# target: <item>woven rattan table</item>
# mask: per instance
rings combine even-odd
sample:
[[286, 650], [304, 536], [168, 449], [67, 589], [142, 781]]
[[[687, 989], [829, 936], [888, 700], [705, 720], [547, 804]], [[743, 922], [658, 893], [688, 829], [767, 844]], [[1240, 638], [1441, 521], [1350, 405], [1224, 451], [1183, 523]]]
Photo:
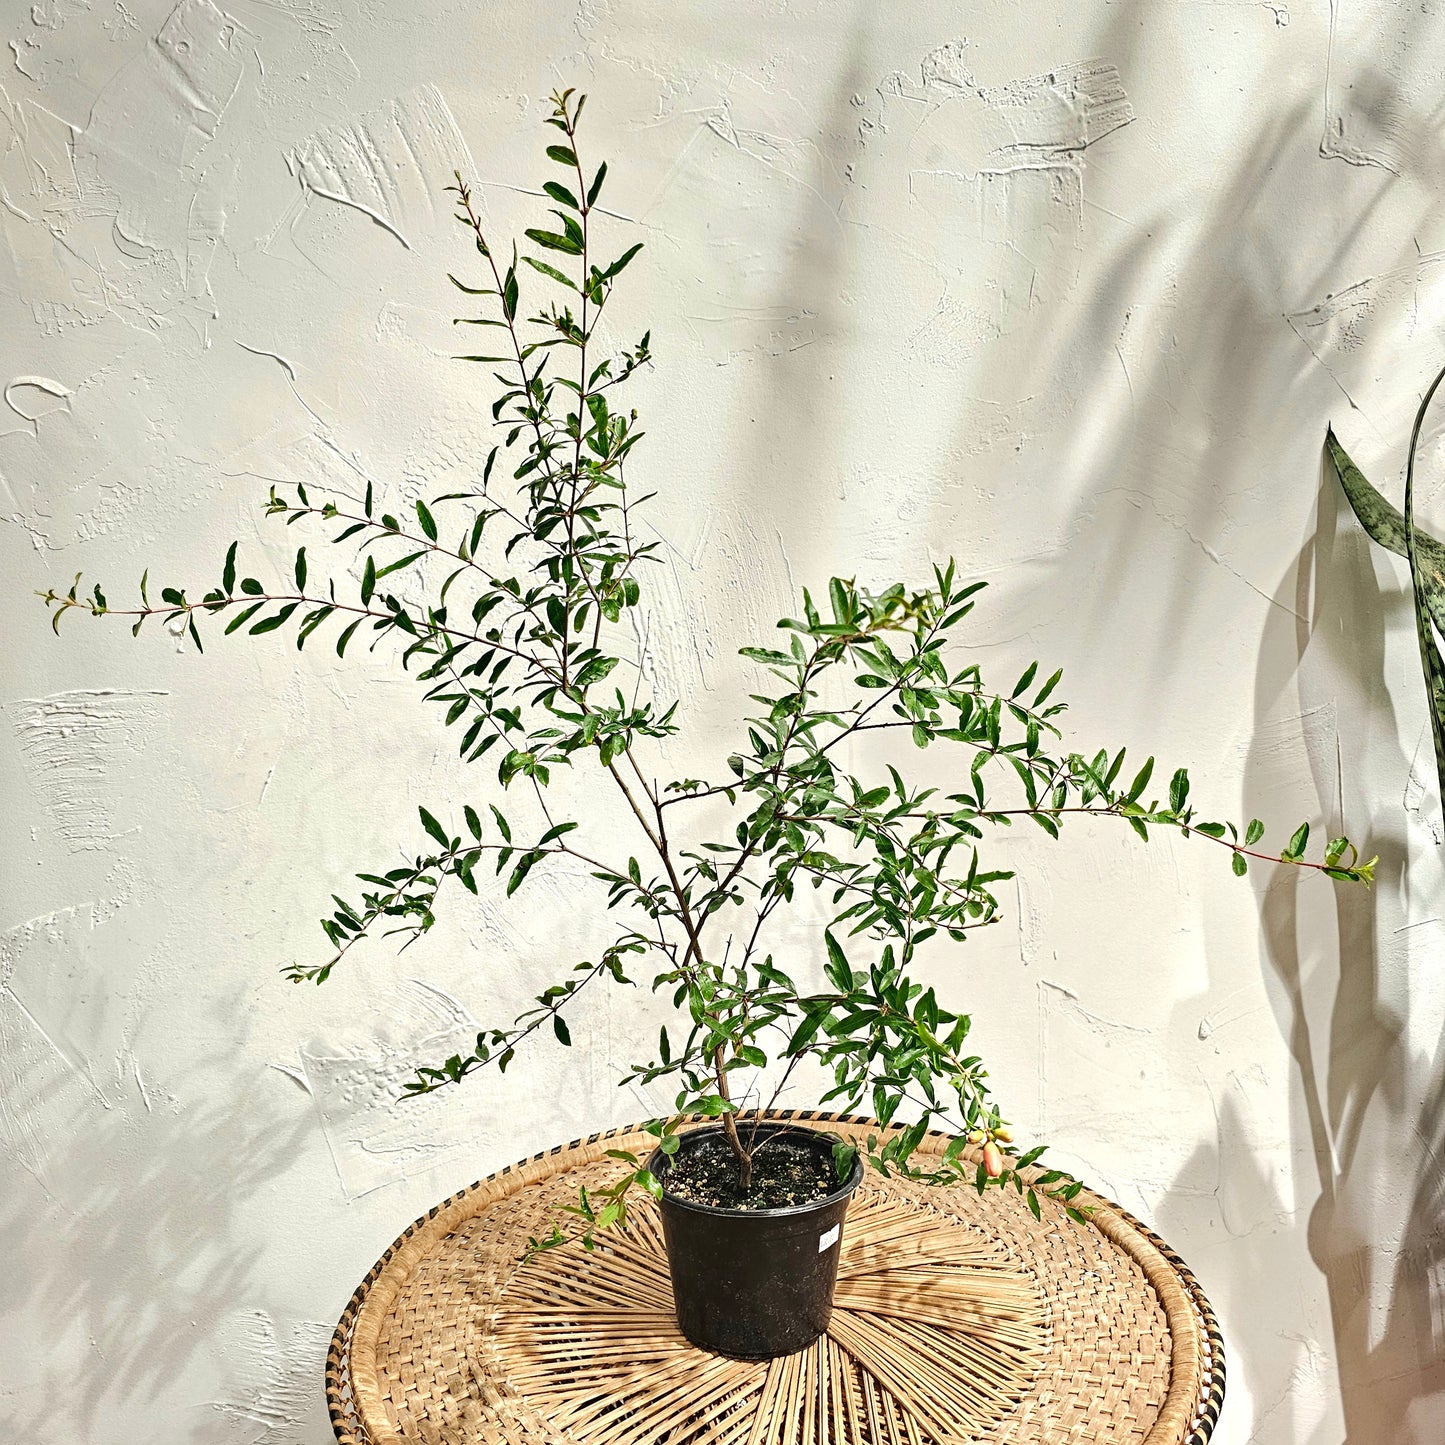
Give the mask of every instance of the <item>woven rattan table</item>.
[[[1075, 1226], [1047, 1201], [1041, 1225], [1015, 1192], [933, 1188], [871, 1175], [855, 1194], [845, 1225], [833, 1321], [826, 1336], [804, 1353], [762, 1364], [725, 1359], [691, 1347], [676, 1329], [658, 1216], [649, 1203], [591, 1254], [572, 1244], [521, 1263], [528, 1236], [547, 1233], [556, 1207], [575, 1199], [578, 1185], [607, 1182], [618, 1168], [608, 1149], [647, 1150], [651, 1137], [635, 1127], [592, 1137], [536, 1157], [461, 1191], [407, 1229], [369, 1273], [341, 1317], [328, 1358], [325, 1389], [340, 1445], [961, 1445], [965, 1443], [1203, 1445], [1213, 1430], [1224, 1395], [1224, 1353], [1211, 1308], [1190, 1272], [1159, 1238], [1116, 1206], [1094, 1195], [1091, 1225]], [[818, 1122], [847, 1135], [878, 1126], [814, 1112], [773, 1116]], [[931, 1135], [919, 1152], [942, 1151], [945, 1140]]]

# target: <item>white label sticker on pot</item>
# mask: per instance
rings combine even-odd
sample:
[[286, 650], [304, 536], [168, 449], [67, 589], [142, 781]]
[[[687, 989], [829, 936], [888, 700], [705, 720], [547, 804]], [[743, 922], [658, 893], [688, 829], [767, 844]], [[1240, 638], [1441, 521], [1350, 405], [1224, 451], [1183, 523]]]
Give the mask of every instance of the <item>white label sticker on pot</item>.
[[840, 1236], [840, 1225], [835, 1224], [832, 1228], [820, 1235], [818, 1249], [820, 1254], [826, 1251], [838, 1241]]

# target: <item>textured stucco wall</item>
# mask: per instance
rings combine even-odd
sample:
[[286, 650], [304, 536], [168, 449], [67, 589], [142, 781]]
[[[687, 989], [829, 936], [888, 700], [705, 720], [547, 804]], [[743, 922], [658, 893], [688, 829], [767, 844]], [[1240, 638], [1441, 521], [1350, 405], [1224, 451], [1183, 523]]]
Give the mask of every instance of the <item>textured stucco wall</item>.
[[[525, 1069], [394, 1113], [394, 1082], [596, 945], [602, 925], [589, 881], [563, 875], [450, 910], [399, 962], [377, 946], [323, 990], [287, 988], [277, 967], [316, 954], [326, 895], [414, 834], [415, 804], [486, 795], [394, 668], [271, 637], [192, 649], [75, 616], [58, 643], [33, 592], [82, 570], [128, 596], [139, 574], [209, 586], [232, 536], [277, 568], [296, 539], [258, 516], [268, 477], [431, 495], [475, 474], [491, 398], [452, 352], [450, 269], [469, 263], [440, 191], [456, 166], [475, 177], [495, 228], [534, 224], [545, 93], [559, 83], [589, 88], [590, 148], [611, 159], [612, 238], [648, 243], [616, 305], [620, 337], [651, 324], [658, 364], [633, 390], [650, 434], [637, 455], [667, 554], [650, 603], [653, 678], [686, 699], [694, 739], [668, 758], [679, 776], [719, 754], [746, 687], [733, 652], [832, 571], [888, 582], [949, 553], [992, 583], [970, 633], [984, 662], [1010, 678], [1034, 655], [1064, 666], [1074, 735], [1193, 765], [1198, 798], [1224, 814], [1343, 824], [1382, 856], [1372, 896], [1293, 876], [1234, 881], [1214, 850], [1099, 826], [997, 844], [1023, 870], [1010, 923], [936, 965], [949, 997], [968, 1008], [1013, 1117], [1172, 1240], [1205, 1280], [1233, 1349], [1225, 1442], [1437, 1442], [1445, 1433], [1441, 1303], [1442, 837], [1402, 568], [1369, 548], [1319, 465], [1327, 419], [1380, 484], [1397, 485], [1414, 397], [1445, 349], [1440, 7], [1375, 0], [1037, 0], [1025, 5], [255, 0], [8, 0], [0, 61], [0, 569], [7, 597], [0, 720], [0, 1439], [23, 1445], [324, 1442], [319, 1370], [331, 1321], [379, 1250], [434, 1199], [526, 1152], [651, 1110], [613, 1083], [655, 1031], [600, 997], [572, 1028], [586, 1050], [541, 1045]], [[1426, 503], [1443, 461], [1430, 443]]]

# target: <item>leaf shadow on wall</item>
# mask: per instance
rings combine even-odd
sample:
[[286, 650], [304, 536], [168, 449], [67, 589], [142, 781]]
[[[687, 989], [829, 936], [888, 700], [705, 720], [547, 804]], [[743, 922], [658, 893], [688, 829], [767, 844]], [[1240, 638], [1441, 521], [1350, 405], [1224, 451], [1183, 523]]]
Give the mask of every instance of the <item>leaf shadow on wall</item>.
[[[1310, 645], [1330, 649], [1323, 672], [1312, 658], [1310, 677], [1347, 680], [1364, 710], [1382, 707], [1385, 623], [1373, 578], [1335, 554], [1333, 531], [1342, 510], [1329, 482], [1317, 534], [1277, 587], [1266, 590], [1229, 564], [1231, 486], [1257, 476], [1261, 455], [1284, 459], [1272, 479], [1283, 516], [1299, 504], [1302, 479], [1294, 473], [1299, 416], [1319, 412], [1318, 363], [1291, 333], [1282, 313], [1331, 287], [1373, 215], [1385, 183], [1326, 248], [1310, 237], [1308, 274], [1290, 242], [1309, 215], [1293, 189], [1303, 167], [1339, 165], [1318, 159], [1318, 109], [1304, 105], [1275, 112], [1203, 198], [1208, 210], [1177, 214], [1144, 206], [1084, 296], [1034, 329], [1022, 372], [1017, 336], [969, 359], [970, 376], [1013, 376], [1016, 397], [1064, 397], [1069, 408], [1071, 498], [1058, 487], [1063, 515], [1045, 518], [1038, 529], [1058, 542], [1028, 558], [1035, 587], [1067, 574], [1070, 551], [1101, 559], [1093, 587], [1068, 589], [1071, 635], [1114, 638], [1142, 675], [1178, 677], [1139, 719], [1141, 730], [1189, 691], [1179, 643], [1199, 627], [1201, 578], [1223, 567], [1268, 601], [1259, 651], [1254, 717], [1267, 718]], [[1260, 899], [1267, 981], [1279, 1026], [1299, 1071], [1304, 1152], [1315, 1164], [1321, 1195], [1307, 1224], [1291, 1219], [1284, 1229], [1303, 1230], [1329, 1295], [1336, 1371], [1350, 1445], [1386, 1445], [1408, 1437], [1425, 1400], [1445, 1389], [1445, 1187], [1438, 1161], [1445, 1149], [1445, 1064], [1409, 1057], [1399, 1015], [1386, 1003], [1374, 896], [1341, 888], [1332, 899], [1340, 966], [1337, 984], [1295, 936], [1299, 909], [1317, 909], [1292, 870]], [[1130, 77], [1149, 6], [1121, 6], [1093, 48]], [[1161, 523], [1178, 533], [1181, 563], [1151, 573], [1148, 607], [1130, 615], [1120, 604], [1138, 560], [1157, 551]], [[1404, 819], [1372, 827], [1366, 842], [1380, 857], [1377, 892], [1405, 887]], [[1121, 343], [1151, 312], [1167, 314], [1169, 336], [1141, 365], [1126, 364]], [[1231, 1362], [1257, 1401], [1279, 1401], [1282, 1386], [1240, 1341]], [[1410, 1200], [1401, 1241], [1385, 1241], [1383, 1216], [1402, 1195]], [[1252, 746], [1246, 760], [1245, 799], [1268, 777], [1269, 763]], [[1372, 775], [1407, 774], [1409, 760], [1397, 754], [1371, 759]], [[929, 535], [946, 535], [958, 514], [949, 500], [930, 522]], [[1396, 265], [1416, 259], [1413, 237], [1400, 233]], [[1328, 808], [1337, 784], [1320, 773], [1315, 783]], [[1331, 1019], [1324, 1039], [1310, 1025], [1323, 1007]], [[1257, 1258], [1249, 1289], [1268, 1277], [1267, 1261]], [[1230, 1168], [1258, 1168], [1246, 1152], [1227, 1161]], [[958, 454], [969, 455], [971, 432], [959, 431]], [[1204, 552], [1208, 567], [1190, 564], [1191, 549]], [[1051, 435], [1060, 436], [1058, 416], [1045, 415]], [[1390, 718], [1372, 736], [1394, 737]], [[1382, 1129], [1393, 1148], [1366, 1138]], [[1131, 506], [1103, 505], [1122, 493]], [[1393, 1156], [1399, 1173], [1381, 1176]]]
[[[773, 646], [776, 617], [800, 615], [802, 588], [826, 595], [825, 581], [836, 561], [837, 514], [814, 490], [820, 457], [830, 460], [847, 403], [842, 389], [813, 384], [812, 344], [845, 349], [856, 320], [846, 300], [852, 268], [850, 223], [843, 216], [854, 187], [845, 167], [859, 153], [855, 136], [838, 156], [832, 143], [813, 146], [811, 170], [776, 167], [767, 184], [780, 187], [794, 219], [787, 241], [787, 259], [758, 309], [763, 315], [807, 317], [810, 323], [808, 337], [790, 346], [787, 332], [759, 346], [755, 377], [745, 410], [735, 421], [748, 439], [733, 475], [732, 497], [748, 546], [770, 554], [777, 547], [791, 582], [779, 597], [767, 578], [750, 604], [754, 634], [737, 642]], [[826, 101], [810, 114], [817, 135], [829, 142], [855, 134], [858, 114], [853, 98], [868, 87], [873, 8], [862, 2], [855, 7], [845, 56], [829, 86]], [[751, 533], [752, 519], [791, 514], [804, 523], [770, 539]]]
[[[1387, 1445], [1422, 1437], [1421, 1404], [1427, 1400], [1437, 1436], [1445, 1415], [1438, 1402], [1445, 1393], [1445, 1184], [1439, 1163], [1445, 1155], [1445, 1054], [1412, 1056], [1407, 1031], [1408, 943], [1381, 950], [1376, 895], [1345, 887], [1332, 891], [1332, 926], [1322, 934], [1312, 917], [1323, 901], [1311, 896], [1318, 884], [1286, 869], [1261, 898], [1261, 921], [1275, 1017], [1299, 1072], [1304, 1117], [1294, 1122], [1314, 1162], [1319, 1191], [1306, 1227], [1309, 1252], [1326, 1281], [1347, 1445]], [[1297, 666], [1311, 647], [1330, 654], [1327, 675], [1352, 679], [1365, 707], [1383, 715], [1372, 740], [1396, 736], [1385, 671], [1386, 628], [1409, 625], [1405, 591], [1369, 602], [1378, 587], [1365, 541], [1346, 532], [1356, 525], [1333, 477], [1322, 467], [1318, 527], [1275, 594], [1293, 605], [1299, 619], [1292, 625], [1277, 612], [1269, 613], [1256, 685], [1256, 711], [1267, 713], [1285, 675], [1279, 654], [1291, 649]], [[1403, 808], [1372, 810], [1368, 836], [1357, 840], [1379, 856], [1375, 890], [1407, 895], [1409, 849]], [[1341, 790], [1334, 765], [1310, 755], [1318, 794], [1330, 806]], [[1404, 780], [1411, 762], [1396, 748], [1389, 772]], [[1246, 774], [1246, 797], [1255, 773], [1269, 765], [1253, 756]], [[1328, 1015], [1324, 1037], [1313, 1021]], [[1339, 957], [1335, 971], [1321, 950]]]
[[[170, 1080], [181, 1100], [158, 1094], [149, 1107], [90, 1104], [47, 1157], [47, 1201], [37, 1209], [38, 1190], [13, 1190], [0, 1213], [0, 1258], [28, 1260], [26, 1271], [6, 1279], [7, 1305], [37, 1326], [77, 1331], [88, 1344], [88, 1365], [76, 1372], [70, 1352], [58, 1350], [50, 1373], [28, 1397], [37, 1401], [35, 1416], [7, 1422], [27, 1445], [73, 1445], [121, 1438], [125, 1420], [153, 1424], [156, 1438], [277, 1443], [260, 1414], [226, 1400], [196, 1401], [194, 1417], [177, 1421], [157, 1401], [174, 1405], [177, 1378], [230, 1378], [238, 1360], [225, 1357], [197, 1370], [198, 1356], [237, 1332], [237, 1323], [265, 1307], [264, 1243], [242, 1223], [242, 1215], [317, 1137], [309, 1109], [282, 1114], [272, 1090], [254, 1088], [218, 1066]], [[228, 1387], [248, 1400], [320, 1397], [321, 1359], [252, 1361], [251, 1378], [231, 1380]], [[253, 1422], [253, 1433], [237, 1433], [236, 1414]], [[280, 1378], [288, 1369], [307, 1378], [289, 1384]], [[287, 1445], [300, 1437], [292, 1420]]]
[[[1346, 679], [1367, 708], [1383, 697], [1384, 625], [1371, 579], [1333, 555], [1339, 503], [1327, 489], [1318, 533], [1274, 589], [1253, 580], [1248, 560], [1230, 565], [1239, 488], [1258, 488], [1260, 456], [1282, 459], [1271, 484], [1282, 516], [1303, 505], [1298, 418], [1319, 412], [1319, 366], [1283, 318], [1301, 299], [1326, 294], [1374, 217], [1384, 184], [1326, 244], [1297, 245], [1313, 201], [1328, 192], [1336, 163], [1320, 159], [1318, 107], [1277, 108], [1199, 194], [1200, 207], [1181, 213], [1146, 197], [1085, 294], [969, 355], [962, 378], [956, 456], [978, 457], [979, 411], [965, 391], [976, 378], [1005, 377], [1012, 384], [1026, 465], [1039, 461], [1027, 431], [1071, 438], [1066, 470], [1075, 492], [1034, 490], [1057, 513], [1037, 519], [1037, 534], [1057, 541], [1024, 559], [1032, 581], [1077, 577], [1078, 553], [1100, 559], [1092, 588], [1066, 587], [1073, 636], [1113, 638], [1141, 675], [1181, 679], [1140, 712], [1141, 731], [1193, 686], [1180, 666], [1180, 641], [1199, 627], [1202, 580], [1237, 591], [1243, 610], [1263, 613], [1254, 716], [1267, 719], [1310, 644], [1332, 650], [1309, 678]], [[1231, 1370], [1263, 1412], [1260, 1439], [1297, 1439], [1285, 1418], [1297, 1391], [1317, 1395], [1336, 1376], [1351, 1445], [1397, 1445], [1426, 1398], [1445, 1387], [1439, 1275], [1445, 1263], [1445, 1189], [1435, 1162], [1444, 1147], [1445, 1073], [1437, 1062], [1408, 1057], [1398, 1018], [1383, 998], [1375, 896], [1341, 888], [1331, 897], [1340, 963], [1337, 983], [1296, 939], [1301, 880], [1288, 869], [1260, 898], [1267, 989], [1296, 1069], [1300, 1144], [1288, 1156], [1313, 1160], [1320, 1196], [1307, 1222], [1285, 1209], [1273, 1227], [1229, 1241], [1229, 1280], [1242, 1282]], [[1280, 1236], [1303, 1240], [1326, 1283], [1333, 1336], [1332, 1360], [1303, 1335], [1302, 1302], [1282, 1297], [1273, 1310], [1253, 1310], [1262, 1281], [1276, 1277]], [[1268, 1199], [1274, 1186], [1247, 1144], [1248, 1127], [1226, 1097], [1219, 1128], [1243, 1147], [1203, 1144], [1180, 1178], [1216, 1176], [1222, 1167], [1246, 1198]], [[818, 404], [803, 417], [779, 414], [786, 468], [761, 429], [754, 469], [760, 478], [802, 475], [825, 420]], [[1092, 48], [1129, 77], [1142, 62], [1143, 5], [1121, 5]], [[1280, 1324], [1301, 1329], [1298, 1379], [1283, 1380], [1251, 1342]], [[1120, 595], [1139, 559], [1158, 551], [1162, 530], [1181, 560], [1150, 575], [1147, 607], [1120, 610]], [[823, 294], [816, 268], [843, 269], [831, 246], [799, 251], [780, 298]], [[1377, 891], [1404, 885], [1404, 828], [1372, 827], [1367, 843], [1380, 857]], [[948, 491], [931, 498], [923, 535], [970, 534], [966, 506]], [[1403, 1241], [1386, 1243], [1376, 1191], [1410, 1198]], [[1367, 1121], [1398, 1146], [1399, 1175], [1382, 1182], [1383, 1149], [1366, 1143]], [[1258, 793], [1272, 765], [1252, 747], [1246, 756], [1245, 797]], [[1372, 757], [1372, 774], [1408, 771], [1408, 759]], [[1396, 265], [1416, 257], [1412, 237], [1401, 232]], [[1310, 1025], [1324, 1007], [1331, 1019], [1324, 1039]], [[1317, 796], [1332, 801], [1337, 787], [1321, 773]], [[983, 473], [989, 447], [967, 472]], [[1128, 144], [1127, 128], [1107, 145]]]
[[[1201, 581], [1229, 571], [1251, 616], [1264, 604], [1254, 716], [1268, 718], [1309, 645], [1331, 649], [1323, 673], [1312, 658], [1310, 677], [1344, 678], [1368, 708], [1384, 697], [1384, 619], [1358, 563], [1334, 556], [1339, 503], [1327, 486], [1316, 535], [1276, 588], [1256, 583], [1247, 561], [1230, 565], [1238, 487], [1258, 488], [1260, 456], [1282, 459], [1272, 478], [1281, 516], [1297, 515], [1307, 478], [1297, 469], [1299, 418], [1319, 412], [1318, 364], [1283, 319], [1304, 298], [1326, 294], [1374, 217], [1385, 183], [1326, 244], [1297, 245], [1313, 201], [1328, 192], [1337, 162], [1319, 158], [1319, 108], [1313, 103], [1275, 110], [1199, 193], [1200, 208], [1181, 214], [1145, 196], [1107, 264], [1092, 273], [1088, 293], [967, 357], [961, 391], [979, 377], [1011, 380], [1027, 463], [1040, 458], [1026, 440], [1030, 416], [1041, 434], [1064, 436], [1059, 410], [1027, 411], [1035, 396], [1068, 405], [1072, 496], [1037, 489], [1044, 506], [1061, 505], [1037, 524], [1056, 544], [1025, 559], [1035, 581], [1069, 577], [1070, 552], [1101, 559], [1092, 588], [1066, 588], [1073, 635], [1114, 638], [1142, 676], [1183, 676], [1179, 642], [1199, 626]], [[1331, 898], [1340, 964], [1337, 981], [1302, 949], [1295, 930], [1301, 909], [1318, 910], [1289, 869], [1260, 898], [1267, 986], [1279, 1027], [1298, 1072], [1299, 1150], [1314, 1163], [1320, 1196], [1308, 1221], [1284, 1213], [1275, 1231], [1230, 1241], [1230, 1275], [1255, 1294], [1271, 1275], [1278, 1234], [1302, 1235], [1329, 1293], [1334, 1356], [1312, 1377], [1311, 1342], [1304, 1340], [1299, 1390], [1319, 1390], [1336, 1373], [1350, 1445], [1397, 1445], [1424, 1399], [1445, 1388], [1445, 1303], [1436, 1282], [1445, 1266], [1445, 1185], [1435, 1160], [1445, 1151], [1445, 1068], [1407, 1055], [1400, 1019], [1383, 996], [1375, 894], [1341, 888]], [[784, 411], [786, 361], [772, 367], [778, 439], [761, 416], [753, 467], [760, 481], [807, 475], [814, 442], [828, 430], [821, 397], [802, 415]], [[1270, 1439], [1296, 1439], [1272, 1403], [1286, 1404], [1296, 1386], [1279, 1378], [1243, 1336], [1229, 1366], [1269, 1417]], [[798, 251], [777, 292], [783, 305], [823, 295], [846, 261], [826, 238]], [[1144, 63], [1142, 18], [1153, 5], [1120, 5], [1091, 47], [1129, 78]], [[1273, 1187], [1252, 1152], [1203, 1144], [1182, 1178], [1228, 1169], [1245, 1195], [1265, 1199]], [[1147, 607], [1122, 614], [1119, 582], [1158, 547], [1161, 530], [1176, 535], [1180, 563], [1152, 573]], [[1380, 857], [1378, 892], [1404, 886], [1404, 820], [1399, 827], [1372, 825], [1367, 843]], [[969, 530], [966, 509], [947, 491], [933, 498], [921, 531], [931, 539]], [[1386, 1195], [1410, 1199], [1403, 1241], [1385, 1242], [1376, 1193], [1384, 1182]], [[955, 455], [977, 458], [978, 409], [962, 394]], [[1270, 776], [1270, 762], [1251, 747], [1245, 762], [1246, 799]], [[1246, 1297], [1237, 1314], [1253, 1330], [1301, 1312], [1288, 1298], [1253, 1324]], [[1141, 731], [1189, 690], [1185, 681], [1140, 713]], [[1400, 1172], [1382, 1181], [1383, 1150], [1366, 1133], [1387, 1132]], [[1248, 1130], [1226, 1098], [1220, 1130], [1243, 1141]], [[1372, 775], [1408, 772], [1408, 758], [1372, 756]], [[831, 124], [841, 121], [854, 80], [838, 85]], [[1416, 257], [1413, 238], [1401, 231], [1396, 265]], [[1332, 801], [1337, 785], [1320, 773], [1317, 796]], [[1310, 1023], [1324, 1008], [1331, 1018], [1325, 1038]], [[1141, 328], [1153, 346], [1124, 355]], [[1147, 330], [1160, 314], [1169, 320], [1162, 337]], [[821, 312], [824, 333], [843, 320]], [[831, 540], [819, 534], [809, 563]], [[1127, 128], [1107, 145], [1128, 144]], [[1374, 736], [1394, 736], [1388, 720]]]
[[[1330, 194], [1330, 178], [1342, 163], [1320, 159], [1318, 105], [1263, 109], [1264, 121], [1215, 172], [1201, 159], [1203, 181], [1187, 206], [1166, 182], [1155, 201], [1142, 193], [1109, 262], [1088, 276], [1088, 294], [1025, 320], [968, 359], [968, 378], [1015, 377], [1021, 455], [1036, 464], [1042, 450], [1031, 445], [1030, 421], [1041, 421], [1040, 434], [1069, 439], [1064, 465], [1077, 486], [1068, 516], [1038, 518], [1036, 535], [1058, 539], [1041, 557], [1049, 568], [1075, 550], [1106, 560], [1097, 587], [1066, 593], [1079, 633], [1121, 639], [1142, 672], [1178, 664], [1176, 640], [1198, 616], [1198, 570], [1186, 565], [1157, 569], [1150, 575], [1151, 605], [1136, 631], [1123, 637], [1119, 598], [1108, 583], [1155, 549], [1161, 521], [1219, 566], [1220, 520], [1229, 508], [1231, 479], [1256, 476], [1262, 438], [1287, 440], [1297, 417], [1279, 379], [1292, 375], [1301, 383], [1316, 364], [1282, 317], [1305, 297], [1320, 297], [1339, 285], [1342, 262], [1372, 226], [1387, 192], [1384, 183], [1328, 241], [1311, 234], [1308, 254], [1319, 259], [1305, 274], [1297, 230], [1309, 223], [1308, 205]], [[1132, 78], [1156, 63], [1153, 26], [1173, 9], [1157, 0], [1137, 0], [1111, 7], [1091, 42], [1092, 53], [1115, 64], [1126, 91]], [[1431, 132], [1437, 127], [1383, 75], [1362, 89], [1392, 127]], [[1107, 164], [1110, 151], [1130, 146], [1133, 124], [1055, 156], [1079, 166], [1083, 207], [1100, 212], [1089, 198], [1090, 171]], [[1169, 320], [1163, 343], [1126, 364], [1126, 348], [1163, 313]], [[1432, 18], [1424, 9], [1399, 25], [1401, 49], [1425, 43]], [[1420, 250], [1408, 228], [1399, 231], [1394, 265], [1416, 261]], [[971, 418], [957, 432], [956, 455], [968, 456], [975, 428]], [[1134, 505], [1103, 511], [1100, 502], [1118, 494]], [[1045, 291], [1052, 257], [1045, 256], [1035, 266]], [[1082, 240], [1091, 252], [1108, 243], [1102, 232]], [[1315, 189], [1300, 189], [1307, 167], [1317, 167]], [[1190, 416], [1205, 418], [1205, 433], [1189, 434]], [[949, 527], [937, 517], [927, 535], [946, 535]], [[1053, 276], [1053, 290], [1070, 291], [1063, 277]], [[1051, 507], [1064, 495], [1057, 491], [1042, 499]], [[1028, 311], [1034, 304], [1035, 280], [1030, 277]], [[1121, 381], [1128, 414], [1120, 415]]]

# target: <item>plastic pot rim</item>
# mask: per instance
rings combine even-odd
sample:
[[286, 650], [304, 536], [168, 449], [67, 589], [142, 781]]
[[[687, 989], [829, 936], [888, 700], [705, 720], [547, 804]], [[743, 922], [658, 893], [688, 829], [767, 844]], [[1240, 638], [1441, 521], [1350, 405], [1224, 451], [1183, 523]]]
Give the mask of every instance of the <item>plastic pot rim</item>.
[[[676, 1155], [666, 1155], [659, 1146], [647, 1159], [646, 1166], [662, 1186], [666, 1201], [669, 1206], [702, 1215], [744, 1219], [770, 1219], [814, 1213], [851, 1195], [862, 1182], [864, 1171], [861, 1151], [856, 1153], [849, 1175], [836, 1189], [819, 1199], [803, 1203], [763, 1209], [745, 1209], [706, 1205], [676, 1196], [667, 1190], [665, 1168], [660, 1171], [655, 1165], [670, 1162]], [[759, 1133], [766, 1131], [769, 1138], [790, 1135], [841, 1143], [848, 1142], [832, 1132], [808, 1128], [789, 1123], [774, 1124], [765, 1121], [756, 1126]], [[724, 1132], [722, 1125], [705, 1125], [688, 1131], [678, 1137], [685, 1140]]]

